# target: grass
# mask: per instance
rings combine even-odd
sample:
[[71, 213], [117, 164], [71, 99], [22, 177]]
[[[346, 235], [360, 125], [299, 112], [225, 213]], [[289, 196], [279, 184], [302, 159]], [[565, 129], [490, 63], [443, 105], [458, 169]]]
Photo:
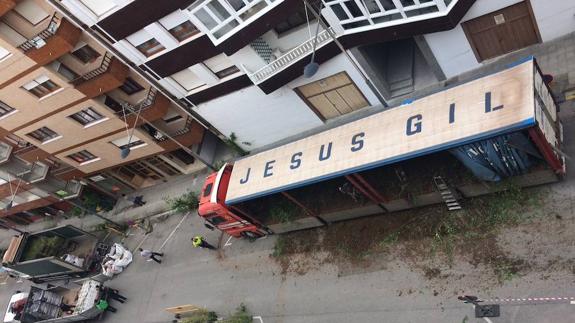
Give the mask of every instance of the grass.
[[276, 242], [274, 246], [274, 249], [271, 257], [278, 258], [284, 255], [286, 250], [286, 239], [284, 235], [280, 235], [276, 240]]
[[399, 239], [400, 231], [396, 231], [387, 235], [380, 243], [380, 247], [383, 248], [390, 246], [396, 243]]
[[291, 202], [283, 201], [271, 207], [270, 212], [271, 220], [275, 223], [287, 223], [292, 221], [295, 219], [297, 210], [295, 206]]

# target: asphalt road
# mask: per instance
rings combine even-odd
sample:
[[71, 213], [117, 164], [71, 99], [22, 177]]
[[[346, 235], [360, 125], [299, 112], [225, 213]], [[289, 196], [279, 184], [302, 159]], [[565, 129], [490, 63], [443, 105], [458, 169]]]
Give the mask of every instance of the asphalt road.
[[[233, 240], [221, 253], [192, 248], [190, 240], [192, 234], [203, 233], [210, 242], [217, 243], [220, 233], [206, 231], [197, 217], [191, 216], [180, 222], [179, 214], [156, 226], [152, 234], [144, 238], [139, 234], [131, 236], [126, 244], [133, 249], [140, 245], [157, 250], [164, 244], [165, 257], [162, 264], [147, 262], [136, 255], [134, 261], [127, 270], [108, 283], [129, 298], [126, 304], [115, 304], [119, 311], [114, 314], [110, 313], [104, 318], [105, 323], [119, 322], [171, 322], [172, 316], [163, 310], [168, 307], [189, 304], [205, 307], [225, 316], [241, 303], [245, 303], [254, 315], [261, 316], [263, 322], [299, 323], [310, 322], [403, 322], [424, 322], [428, 323], [465, 322], [470, 323], [487, 321], [474, 318], [472, 305], [460, 303], [453, 294], [434, 294], [420, 274], [399, 266], [391, 266], [385, 270], [341, 276], [336, 268], [326, 265], [304, 275], [290, 274], [286, 277], [281, 276], [279, 267], [269, 258], [275, 238], [269, 238], [253, 243]], [[517, 302], [501, 305], [501, 318], [493, 318], [490, 322], [529, 323], [551, 322], [556, 323], [575, 323], [575, 306], [565, 301], [546, 304], [528, 304]], [[571, 277], [567, 277], [554, 281], [543, 281], [533, 277], [521, 277], [501, 289], [507, 295], [516, 294], [523, 298], [550, 295], [569, 296]], [[17, 289], [24, 290], [27, 283], [8, 282], [0, 287], [0, 304], [4, 309], [11, 294]], [[407, 287], [414, 292], [398, 295], [397, 290]], [[181, 222], [178, 229], [173, 229]]]

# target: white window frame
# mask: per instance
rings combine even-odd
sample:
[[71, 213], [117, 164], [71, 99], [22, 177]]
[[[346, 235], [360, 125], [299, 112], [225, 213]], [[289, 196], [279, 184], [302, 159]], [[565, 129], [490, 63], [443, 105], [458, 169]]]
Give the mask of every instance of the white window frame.
[[144, 141], [146, 140], [141, 139], [135, 135], [132, 135], [131, 138], [129, 136], [120, 138], [110, 141], [110, 143], [119, 149], [123, 149], [124, 146], [133, 144], [140, 141], [143, 142], [139, 144], [128, 148], [131, 150], [133, 150], [144, 147], [148, 145], [149, 144]]
[[[199, 4], [192, 4], [188, 9], [191, 21], [203, 32], [208, 35], [214, 44], [218, 45], [223, 42], [245, 26], [256, 20], [271, 10], [282, 2], [281, 0], [252, 0], [251, 2], [248, 0], [242, 0], [246, 6], [237, 11], [225, 0], [207, 0], [209, 1], [204, 1]], [[213, 2], [218, 2], [226, 11], [229, 17], [222, 20], [215, 15], [208, 7], [208, 5]], [[196, 15], [200, 10], [204, 10], [216, 23], [216, 26], [211, 29], [202, 22]], [[242, 15], [262, 2], [266, 3], [266, 6], [245, 20], [241, 18]], [[215, 35], [218, 31], [230, 23], [234, 20], [239, 24], [218, 38]]]
[[[65, 89], [65, 88], [45, 75], [42, 75], [30, 81], [29, 81], [21, 86], [22, 89], [26, 90], [27, 93], [40, 101], [41, 101], [47, 98], [56, 94]], [[57, 85], [59, 88], [41, 97], [38, 97], [31, 92], [30, 90], [40, 85], [46, 81], [50, 81]]]

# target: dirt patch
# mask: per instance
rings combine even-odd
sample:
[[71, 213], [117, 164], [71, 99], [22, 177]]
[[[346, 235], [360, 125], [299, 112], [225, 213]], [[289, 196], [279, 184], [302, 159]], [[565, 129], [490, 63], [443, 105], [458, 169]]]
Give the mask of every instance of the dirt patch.
[[[465, 203], [463, 211], [449, 212], [441, 205], [335, 223], [327, 227], [280, 235], [273, 257], [280, 264], [283, 274], [293, 273], [301, 275], [327, 264], [335, 265], [340, 270], [340, 274], [361, 272], [367, 270], [383, 270], [388, 262], [399, 260], [408, 265], [410, 269], [418, 271], [429, 281], [439, 282], [454, 278], [446, 270], [458, 263], [468, 263], [481, 274], [484, 282], [495, 282], [500, 284], [531, 271], [533, 267], [528, 257], [523, 257], [510, 253], [498, 243], [498, 236], [503, 228], [516, 228], [520, 225], [540, 216], [541, 198], [537, 190], [522, 191], [518, 189], [512, 189], [504, 193], [470, 200]], [[554, 264], [573, 270], [573, 264], [559, 259]], [[464, 278], [465, 274], [458, 273], [455, 277]]]

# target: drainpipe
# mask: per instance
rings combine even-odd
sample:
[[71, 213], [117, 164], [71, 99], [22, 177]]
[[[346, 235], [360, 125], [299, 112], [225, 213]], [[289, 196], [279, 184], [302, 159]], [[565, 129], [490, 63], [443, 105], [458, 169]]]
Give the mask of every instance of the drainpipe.
[[[204, 119], [200, 115], [183, 104], [170, 93], [164, 90], [162, 85], [157, 82], [157, 80], [150, 76], [132, 62], [130, 61], [114, 48], [101, 36], [79, 20], [74, 16], [63, 6], [55, 0], [47, 0], [48, 3], [56, 10], [76, 26], [88, 34], [101, 46], [110, 52], [114, 54], [114, 56], [138, 75], [147, 81], [172, 102], [179, 107], [205, 128], [214, 134], [222, 140], [227, 140], [228, 138]], [[172, 137], [166, 135], [169, 139], [173, 141], [185, 151], [213, 170], [216, 170], [213, 164], [206, 161], [196, 153], [176, 140]], [[198, 107], [185, 97], [182, 99], [196, 108]], [[153, 125], [146, 121], [151, 126], [155, 128]]]

